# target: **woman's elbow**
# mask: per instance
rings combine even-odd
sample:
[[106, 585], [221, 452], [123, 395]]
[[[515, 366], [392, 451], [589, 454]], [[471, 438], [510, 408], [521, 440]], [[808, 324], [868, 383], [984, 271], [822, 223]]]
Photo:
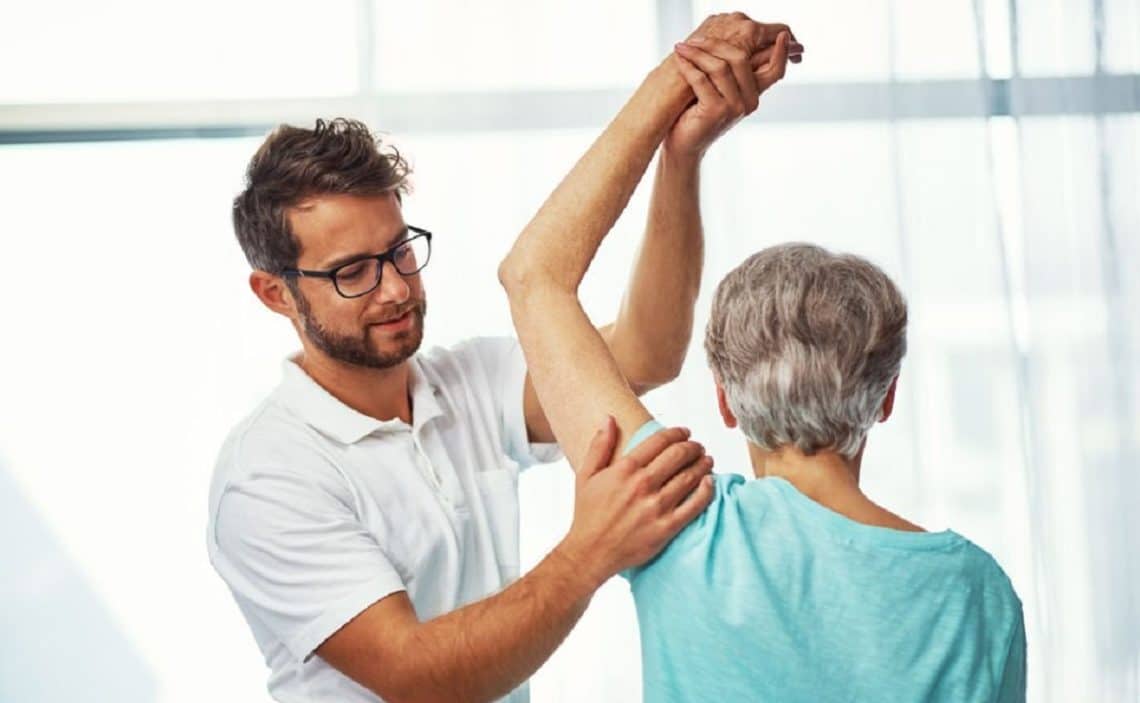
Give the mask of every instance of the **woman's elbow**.
[[561, 289], [565, 287], [558, 277], [544, 266], [534, 264], [521, 258], [517, 254], [511, 253], [500, 264], [498, 268], [498, 280], [510, 299], [522, 298], [539, 288]]
[[498, 267], [498, 279], [500, 284], [509, 296], [521, 287], [525, 281], [524, 268], [520, 266], [512, 255], [508, 255], [500, 263]]

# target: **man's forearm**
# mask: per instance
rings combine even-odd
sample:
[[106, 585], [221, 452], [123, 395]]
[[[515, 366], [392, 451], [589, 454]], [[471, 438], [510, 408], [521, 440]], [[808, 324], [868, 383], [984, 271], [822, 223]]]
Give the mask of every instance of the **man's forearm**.
[[694, 305], [698, 296], [703, 264], [703, 235], [699, 203], [699, 155], [680, 155], [662, 148], [654, 181], [647, 227], [619, 313], [607, 340], [612, 352], [631, 383], [651, 387], [665, 383], [676, 377], [684, 360], [692, 333]]
[[529, 573], [498, 594], [438, 617], [414, 628], [403, 644], [409, 661], [414, 661], [414, 668], [405, 671], [397, 696], [388, 695], [397, 703], [416, 702], [491, 701], [504, 696], [527, 680], [550, 656], [580, 618], [601, 581], [600, 575], [581, 572], [581, 562], [565, 557], [557, 548]]

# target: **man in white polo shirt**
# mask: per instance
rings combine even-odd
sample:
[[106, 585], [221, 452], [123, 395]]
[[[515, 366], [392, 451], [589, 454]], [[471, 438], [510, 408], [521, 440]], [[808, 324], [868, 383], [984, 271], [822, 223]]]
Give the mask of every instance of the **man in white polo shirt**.
[[[612, 421], [600, 428], [589, 451], [573, 461], [577, 473], [574, 521], [565, 539], [534, 569], [519, 579], [517, 479], [520, 468], [560, 456], [515, 339], [481, 338], [419, 354], [427, 303], [419, 272], [430, 261], [433, 233], [404, 223], [401, 207], [408, 167], [396, 152], [380, 148], [363, 124], [337, 119], [309, 129], [282, 126], [269, 136], [248, 165], [246, 189], [234, 200], [235, 233], [251, 265], [250, 288], [269, 309], [291, 319], [303, 350], [284, 363], [282, 384], [225, 440], [210, 491], [208, 545], [211, 562], [230, 588], [270, 668], [269, 691], [279, 701], [452, 701], [527, 700], [526, 680], [559, 645], [604, 580], [655, 555], [711, 499], [710, 460], [682, 429], [662, 432], [611, 464], [619, 434]], [[675, 377], [689, 342], [699, 282], [702, 242], [698, 200], [698, 167], [706, 146], [755, 105], [755, 84], [739, 86], [744, 101], [727, 112], [694, 102], [672, 59], [648, 75], [638, 94], [658, 95], [680, 115], [662, 147], [645, 238], [617, 321], [601, 330], [625, 379], [640, 394]], [[756, 54], [768, 51], [783, 25], [760, 25], [735, 15], [704, 26], [706, 32], [734, 39]], [[750, 75], [748, 59], [731, 74]]]

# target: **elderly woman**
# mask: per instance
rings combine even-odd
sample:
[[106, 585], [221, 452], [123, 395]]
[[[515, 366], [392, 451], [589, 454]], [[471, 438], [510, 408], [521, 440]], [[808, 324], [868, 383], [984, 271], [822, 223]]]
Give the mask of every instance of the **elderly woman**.
[[[692, 501], [709, 501], [709, 507], [648, 564], [631, 553], [627, 566], [641, 631], [645, 701], [1013, 701], [1025, 697], [1025, 636], [1020, 602], [998, 564], [985, 552], [953, 531], [928, 532], [877, 504], [859, 488], [863, 453], [871, 426], [890, 417], [906, 342], [906, 305], [897, 288], [883, 272], [865, 260], [806, 245], [784, 245], [761, 250], [730, 273], [718, 286], [705, 341], [720, 411], [727, 426], [741, 428], [755, 479], [722, 473], [713, 481], [679, 476]], [[626, 203], [675, 114], [647, 97], [635, 96], [564, 180], [521, 235], [500, 270], [535, 387], [572, 466], [591, 466], [621, 438], [631, 447], [660, 428], [628, 387], [577, 299], [577, 287], [601, 241]], [[678, 61], [698, 98], [714, 110], [718, 99], [730, 100], [713, 59], [732, 56], [732, 48], [706, 41], [702, 47], [680, 47]], [[755, 75], [762, 92], [782, 70], [780, 52]], [[603, 471], [630, 471], [620, 458]], [[598, 578], [583, 559], [582, 579]], [[590, 519], [576, 509], [575, 522]], [[619, 492], [612, 500], [634, 502]]]

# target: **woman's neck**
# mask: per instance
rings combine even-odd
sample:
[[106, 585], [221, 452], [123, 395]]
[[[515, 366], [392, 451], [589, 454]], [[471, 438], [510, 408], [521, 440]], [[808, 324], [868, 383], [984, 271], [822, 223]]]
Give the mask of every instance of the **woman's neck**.
[[806, 454], [793, 445], [786, 445], [771, 451], [764, 450], [749, 441], [748, 446], [753, 470], [757, 478], [778, 477], [788, 481], [801, 493], [817, 503], [856, 522], [864, 524], [908, 531], [924, 531], [922, 528], [877, 505], [862, 492], [859, 486], [863, 447], [850, 459], [832, 450], [822, 450], [810, 455]]

